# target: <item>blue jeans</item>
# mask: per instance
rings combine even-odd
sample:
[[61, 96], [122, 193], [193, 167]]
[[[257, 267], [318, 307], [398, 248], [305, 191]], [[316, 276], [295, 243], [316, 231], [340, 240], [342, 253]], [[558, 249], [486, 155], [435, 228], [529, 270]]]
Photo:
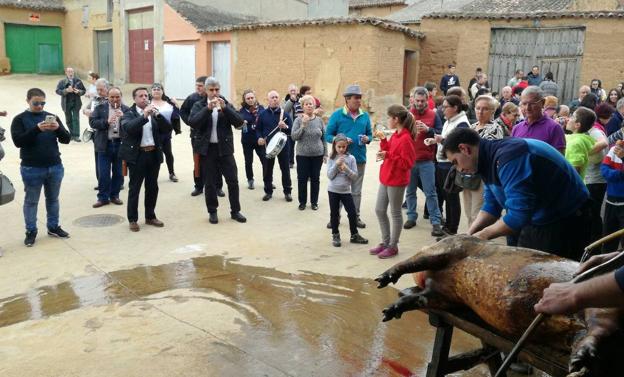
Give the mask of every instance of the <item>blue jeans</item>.
[[25, 191], [25, 197], [23, 209], [26, 226], [26, 231], [37, 231], [37, 210], [42, 186], [43, 186], [46, 203], [47, 219], [47, 229], [53, 229], [59, 226], [59, 196], [61, 184], [64, 174], [64, 169], [62, 164], [58, 164], [47, 168], [21, 166], [20, 169]]
[[435, 166], [433, 161], [417, 161], [411, 171], [410, 183], [407, 187], [406, 193], [407, 211], [408, 220], [416, 221], [418, 216], [416, 211], [417, 203], [417, 196], [416, 194], [419, 178], [421, 183], [423, 191], [426, 197], [426, 206], [429, 213], [431, 225], [441, 225], [441, 213], [438, 205], [438, 201], [435, 184]]
[[97, 152], [98, 180], [98, 201], [107, 202], [114, 198], [119, 198], [119, 192], [124, 180], [122, 173], [122, 160], [118, 157], [118, 153], [120, 144], [119, 140], [113, 141], [108, 140], [106, 152]]

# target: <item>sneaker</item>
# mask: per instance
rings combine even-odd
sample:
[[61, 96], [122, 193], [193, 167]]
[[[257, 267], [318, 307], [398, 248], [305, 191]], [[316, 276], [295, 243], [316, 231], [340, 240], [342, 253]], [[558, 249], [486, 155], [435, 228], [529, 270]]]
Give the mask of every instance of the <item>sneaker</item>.
[[360, 218], [358, 216], [356, 226], [361, 229], [366, 228], [366, 224], [362, 222]]
[[398, 253], [399, 252], [398, 247], [387, 247], [381, 252], [377, 254], [377, 256], [378, 258], [383, 259], [391, 258], [397, 255]]
[[255, 180], [251, 179], [249, 180], [248, 181], [248, 188], [249, 190], [253, 190], [255, 189], [254, 185], [254, 181]]
[[445, 235], [445, 233], [442, 228], [442, 226], [438, 224], [434, 224], [432, 227], [431, 236], [436, 237], [440, 237]]
[[416, 226], [416, 221], [412, 220], [408, 220], [404, 223], [403, 228], [406, 229], [410, 229]]
[[173, 173], [169, 175], [169, 180], [173, 182], [178, 182], [178, 179], [175, 174], [174, 175]]
[[372, 255], [377, 255], [386, 249], [386, 246], [382, 243], [381, 243], [377, 246], [369, 250], [369, 254]]
[[48, 229], [48, 235], [59, 238], [69, 238], [69, 234], [63, 230], [60, 226], [56, 226], [58, 227], [52, 229]]
[[335, 233], [333, 234], [332, 235], [332, 245], [335, 247], [339, 247], [341, 246], [341, 242], [340, 235], [339, 233]]
[[37, 233], [36, 229], [35, 231], [26, 231], [26, 237], [24, 241], [24, 244], [28, 247], [32, 247], [34, 244], [36, 239]]
[[350, 242], [356, 244], [368, 244], [368, 240], [364, 238], [358, 233], [351, 235]]

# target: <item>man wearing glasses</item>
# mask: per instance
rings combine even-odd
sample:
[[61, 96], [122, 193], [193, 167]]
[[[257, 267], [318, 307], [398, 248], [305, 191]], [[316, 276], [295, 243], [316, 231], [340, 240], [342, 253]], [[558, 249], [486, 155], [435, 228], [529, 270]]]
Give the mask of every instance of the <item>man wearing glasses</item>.
[[197, 145], [197, 151], [200, 155], [200, 167], [203, 171], [205, 199], [209, 215], [209, 223], [218, 224], [217, 207], [218, 209], [217, 182], [220, 177], [219, 170], [225, 179], [228, 189], [228, 197], [230, 204], [231, 218], [240, 223], [246, 222], [246, 218], [240, 213], [239, 191], [236, 162], [234, 156], [234, 151], [232, 126], [240, 129], [243, 125], [243, 119], [228, 101], [219, 94], [220, 90], [220, 83], [215, 77], [208, 77], [205, 82], [207, 96], [194, 104], [189, 117], [189, 125], [196, 131], [199, 138]]
[[64, 175], [64, 169], [61, 161], [58, 143], [68, 144], [71, 136], [57, 116], [44, 111], [45, 101], [45, 94], [41, 89], [33, 88], [27, 91], [27, 101], [29, 108], [14, 118], [11, 125], [11, 134], [14, 143], [20, 150], [21, 165], [20, 169], [25, 191], [25, 196], [23, 209], [26, 226], [26, 237], [24, 242], [27, 247], [33, 246], [37, 235], [37, 209], [41, 191], [43, 186], [46, 202], [48, 235], [60, 238], [68, 238], [69, 234], [62, 229], [59, 223], [59, 196], [61, 183]]
[[[363, 181], [366, 164], [366, 144], [369, 144], [372, 139], [372, 134], [371, 121], [368, 113], [361, 109], [362, 92], [359, 85], [349, 85], [343, 94], [346, 103], [344, 107], [335, 111], [331, 116], [326, 127], [326, 142], [332, 143], [335, 136], [339, 134], [344, 134], [348, 139], [349, 144], [348, 148], [348, 152], [355, 157], [357, 163], [358, 173], [358, 178], [352, 185], [352, 194], [355, 204], [358, 216], [357, 223], [358, 228], [365, 228], [365, 225], [360, 218], [360, 209]], [[327, 228], [331, 228], [330, 223]]]
[[522, 93], [520, 101], [520, 108], [526, 120], [521, 122], [512, 129], [512, 137], [525, 138], [540, 140], [545, 142], [565, 155], [565, 138], [563, 130], [558, 123], [543, 113], [544, 99], [543, 91], [538, 86], [528, 86]]

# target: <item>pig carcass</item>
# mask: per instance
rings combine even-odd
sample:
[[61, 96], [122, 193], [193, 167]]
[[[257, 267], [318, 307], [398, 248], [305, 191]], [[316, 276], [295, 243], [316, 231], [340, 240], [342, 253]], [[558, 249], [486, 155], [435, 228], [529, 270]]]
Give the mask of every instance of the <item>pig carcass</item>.
[[[544, 289], [552, 283], [570, 281], [578, 268], [578, 263], [531, 249], [504, 246], [465, 235], [446, 238], [431, 246], [424, 248], [413, 257], [395, 265], [377, 278], [379, 289], [396, 282], [404, 274], [413, 273], [417, 286], [408, 290], [406, 294], [383, 311], [384, 321], [400, 317], [406, 311], [418, 309], [431, 309], [448, 310], [453, 308], [468, 307], [495, 330], [511, 339], [518, 339], [536, 316], [533, 306], [540, 300]], [[542, 323], [530, 340], [571, 353], [570, 364], [570, 376], [624, 376], [623, 362], [614, 357], [614, 362], [607, 362], [608, 358], [624, 351], [623, 323], [624, 313], [615, 309], [588, 309], [576, 316], [551, 316]]]

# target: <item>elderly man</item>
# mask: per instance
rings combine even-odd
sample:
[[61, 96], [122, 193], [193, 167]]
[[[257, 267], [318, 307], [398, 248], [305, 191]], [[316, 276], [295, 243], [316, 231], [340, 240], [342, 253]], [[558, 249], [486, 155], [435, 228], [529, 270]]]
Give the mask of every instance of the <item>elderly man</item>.
[[127, 162], [130, 174], [127, 207], [127, 214], [130, 231], [137, 232], [141, 229], [138, 224], [138, 203], [141, 188], [145, 182], [145, 224], [163, 228], [164, 223], [156, 217], [155, 211], [158, 195], [158, 178], [160, 167], [163, 161], [162, 136], [172, 131], [172, 127], [149, 101], [148, 89], [144, 87], [138, 87], [133, 90], [134, 103], [123, 115], [120, 124], [122, 139], [118, 154], [119, 158]]
[[56, 93], [61, 96], [61, 105], [64, 112], [65, 113], [66, 123], [70, 131], [72, 140], [76, 142], [80, 142], [80, 111], [82, 104], [80, 97], [86, 93], [86, 90], [81, 80], [75, 76], [73, 68], [67, 67], [65, 71], [66, 77], [59, 81], [56, 88]]
[[426, 206], [432, 228], [431, 236], [439, 237], [444, 235], [441, 224], [441, 215], [438, 204], [438, 199], [435, 184], [435, 167], [434, 163], [435, 155], [435, 146], [425, 145], [424, 140], [431, 137], [435, 134], [440, 134], [442, 130], [442, 123], [435, 111], [428, 108], [428, 91], [423, 87], [416, 87], [413, 94], [414, 102], [411, 112], [415, 119], [416, 128], [418, 132], [416, 139], [415, 149], [416, 153], [416, 161], [411, 171], [410, 181], [406, 191], [407, 215], [408, 220], [404, 224], [404, 229], [409, 229], [415, 227], [418, 215], [416, 211], [417, 203], [417, 198], [416, 191], [419, 181], [426, 198]]
[[579, 88], [579, 94], [578, 98], [573, 100], [569, 103], [570, 113], [573, 113], [580, 104], [587, 94], [591, 93], [591, 89], [588, 85], [584, 85]]
[[345, 101], [345, 106], [337, 110], [331, 115], [326, 128], [325, 138], [328, 143], [332, 143], [334, 137], [338, 134], [344, 134], [349, 140], [348, 152], [355, 157], [357, 163], [358, 173], [358, 177], [352, 185], [352, 194], [358, 215], [357, 222], [358, 228], [365, 228], [365, 224], [360, 218], [360, 210], [363, 182], [366, 165], [366, 146], [372, 139], [372, 129], [369, 114], [361, 109], [362, 92], [359, 85], [349, 85], [343, 94]]
[[476, 79], [476, 82], [469, 88], [470, 92], [470, 99], [472, 100], [476, 98], [478, 93], [480, 89], [485, 88], [487, 88], [487, 81], [488, 77], [485, 73], [481, 73]]
[[[91, 99], [91, 101], [83, 111], [83, 114], [90, 117], [96, 107], [108, 101], [107, 94], [108, 96], [109, 83], [106, 79], [100, 78], [95, 81], [96, 92], [96, 96]], [[94, 144], [94, 150], [95, 172], [98, 183], [94, 188], [95, 190], [99, 190], [99, 182], [98, 159], [98, 154]]]
[[[266, 147], [277, 132], [282, 132], [289, 136], [292, 128], [292, 118], [280, 105], [278, 91], [270, 91], [267, 95], [268, 103], [267, 108], [259, 113], [256, 128], [256, 135], [258, 138], [258, 145]], [[276, 158], [281, 171], [283, 191], [287, 202], [292, 202], [292, 184], [289, 167], [289, 152], [286, 145], [275, 158], [267, 158], [264, 163], [263, 167], [264, 195], [262, 200], [267, 201], [272, 198], [273, 190], [273, 171]]]
[[513, 91], [511, 86], [506, 86], [501, 89], [501, 93], [500, 108], [502, 108], [506, 103], [511, 102], [515, 104], [515, 105], [519, 105], [519, 100], [513, 96]]
[[239, 114], [227, 100], [219, 94], [220, 90], [220, 83], [215, 77], [208, 77], [205, 82], [207, 97], [194, 104], [189, 118], [190, 126], [198, 132], [199, 140], [197, 151], [200, 155], [200, 165], [204, 175], [204, 186], [206, 204], [209, 215], [209, 223], [218, 224], [217, 207], [218, 209], [217, 180], [221, 178], [219, 171], [224, 175], [228, 189], [228, 197], [230, 205], [230, 214], [232, 219], [240, 223], [246, 222], [246, 218], [240, 213], [239, 189], [236, 162], [234, 158], [234, 149], [232, 127], [240, 129], [243, 125], [243, 120]]
[[113, 87], [108, 90], [108, 101], [101, 104], [95, 108], [89, 120], [90, 126], [96, 131], [93, 140], [98, 159], [97, 166], [99, 171], [98, 176], [98, 190], [97, 201], [93, 204], [93, 208], [99, 208], [112, 202], [117, 205], [123, 204], [119, 197], [119, 193], [123, 183], [122, 162], [119, 156], [119, 149], [121, 144], [120, 129], [120, 122], [121, 118], [125, 112], [129, 111], [129, 108], [122, 103], [122, 95], [121, 90], [117, 87]]
[[560, 125], [555, 121], [543, 113], [543, 108], [545, 102], [543, 92], [538, 86], [528, 86], [522, 93], [520, 101], [520, 108], [526, 120], [521, 122], [512, 129], [512, 137], [536, 139], [547, 143], [565, 155], [565, 140], [564, 133]]
[[507, 236], [518, 235], [518, 246], [532, 248], [578, 261], [591, 238], [591, 202], [588, 190], [579, 175], [560, 153], [547, 144], [539, 140], [510, 138], [494, 141], [481, 139], [476, 131], [469, 129], [456, 129], [446, 137], [443, 152], [456, 167], [459, 174], [471, 175], [477, 173], [482, 177], [484, 184], [484, 205], [467, 233], [486, 240]]

